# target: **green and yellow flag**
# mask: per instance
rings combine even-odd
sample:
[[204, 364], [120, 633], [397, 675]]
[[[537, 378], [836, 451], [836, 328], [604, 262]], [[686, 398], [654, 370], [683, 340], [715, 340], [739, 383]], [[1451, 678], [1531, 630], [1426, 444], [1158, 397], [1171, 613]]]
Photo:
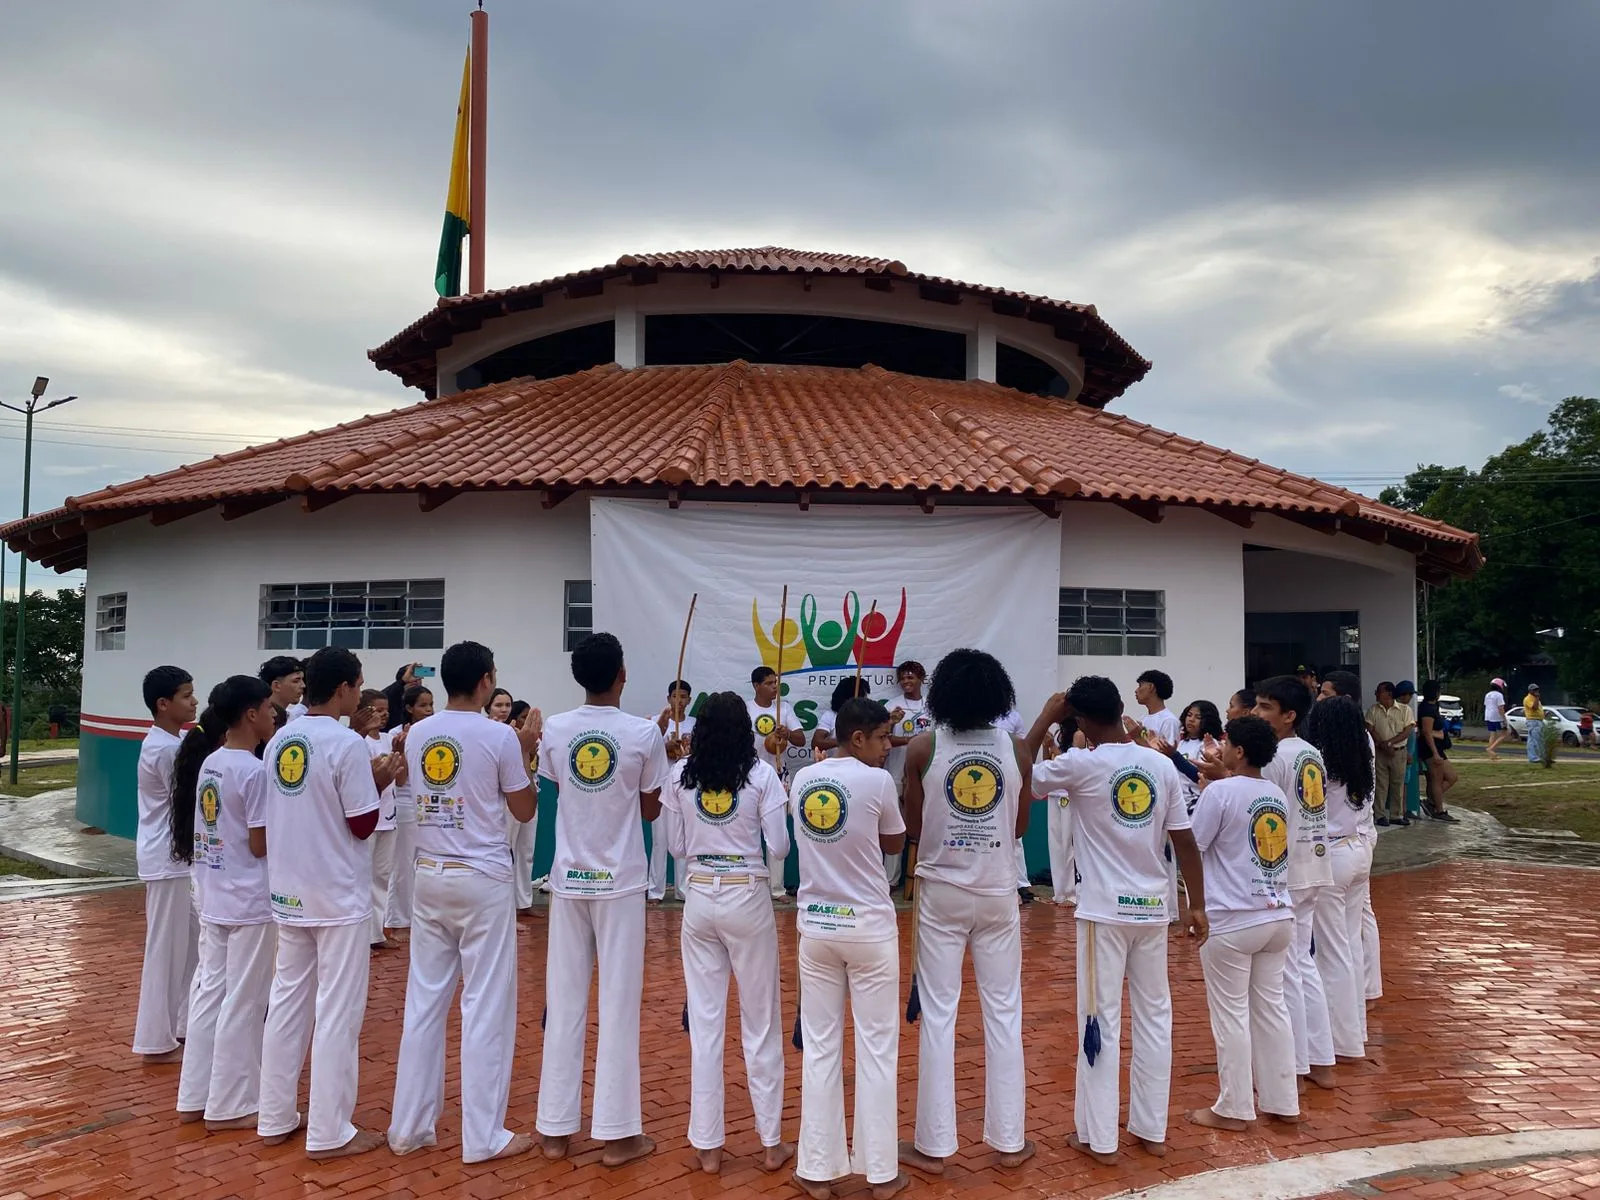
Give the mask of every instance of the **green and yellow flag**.
[[435, 288], [440, 297], [458, 296], [461, 290], [462, 243], [470, 228], [468, 158], [471, 64], [469, 51], [464, 67], [456, 122], [446, 207], [436, 267]]

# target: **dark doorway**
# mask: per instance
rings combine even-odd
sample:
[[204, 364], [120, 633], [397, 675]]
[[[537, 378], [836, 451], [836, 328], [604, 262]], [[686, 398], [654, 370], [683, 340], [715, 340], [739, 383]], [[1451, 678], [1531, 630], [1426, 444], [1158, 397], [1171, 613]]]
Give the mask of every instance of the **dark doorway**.
[[1360, 674], [1360, 644], [1359, 613], [1354, 611], [1315, 611], [1309, 612], [1245, 613], [1246, 678], [1253, 684], [1276, 675], [1295, 673], [1302, 666], [1312, 667], [1321, 679], [1330, 670], [1341, 669]]

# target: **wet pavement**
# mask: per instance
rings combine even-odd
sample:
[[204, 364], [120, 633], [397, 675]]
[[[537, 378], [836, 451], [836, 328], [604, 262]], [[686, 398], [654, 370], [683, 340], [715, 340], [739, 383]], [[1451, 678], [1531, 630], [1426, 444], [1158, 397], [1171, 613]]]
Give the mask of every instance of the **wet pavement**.
[[67, 788], [27, 798], [0, 796], [0, 854], [44, 866], [60, 875], [137, 877], [136, 851], [134, 841], [93, 830], [75, 817], [76, 788]]

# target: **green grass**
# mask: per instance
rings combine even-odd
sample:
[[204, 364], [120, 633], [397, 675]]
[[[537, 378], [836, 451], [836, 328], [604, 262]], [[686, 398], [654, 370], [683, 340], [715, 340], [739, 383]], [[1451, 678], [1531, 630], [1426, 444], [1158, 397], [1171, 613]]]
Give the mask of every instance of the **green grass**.
[[[45, 751], [70, 751], [79, 749], [79, 742], [77, 737], [64, 737], [56, 739], [22, 739], [20, 743], [20, 749], [22, 753]], [[9, 754], [9, 745], [4, 751]]]
[[1586, 841], [1600, 842], [1600, 760], [1558, 755], [1553, 769], [1527, 764], [1521, 745], [1503, 747], [1501, 762], [1491, 763], [1467, 756], [1451, 756], [1460, 774], [1460, 781], [1449, 795], [1449, 805], [1487, 812], [1507, 827], [1570, 830]]
[[65, 764], [30, 768], [23, 764], [19, 770], [18, 783], [14, 786], [9, 783], [9, 766], [0, 770], [0, 796], [31, 797], [42, 793], [76, 786], [79, 766], [74, 762]]
[[21, 876], [34, 879], [54, 879], [62, 877], [48, 869], [37, 864], [23, 861], [0, 855], [0, 876]]

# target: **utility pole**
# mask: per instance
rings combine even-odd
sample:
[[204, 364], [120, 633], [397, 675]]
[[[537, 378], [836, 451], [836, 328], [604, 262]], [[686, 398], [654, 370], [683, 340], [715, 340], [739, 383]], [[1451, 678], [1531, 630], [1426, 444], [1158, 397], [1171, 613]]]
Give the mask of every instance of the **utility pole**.
[[[19, 593], [17, 603], [17, 628], [13, 658], [13, 689], [12, 722], [8, 779], [13, 786], [18, 783], [22, 714], [23, 670], [26, 647], [26, 586], [27, 554], [19, 553]], [[25, 416], [22, 518], [26, 520], [30, 510], [31, 455], [35, 411], [44, 411], [74, 401], [77, 396], [69, 396], [52, 401], [40, 408], [40, 401], [49, 383], [48, 377], [35, 377], [30, 399], [23, 408], [0, 401], [0, 406]]]

